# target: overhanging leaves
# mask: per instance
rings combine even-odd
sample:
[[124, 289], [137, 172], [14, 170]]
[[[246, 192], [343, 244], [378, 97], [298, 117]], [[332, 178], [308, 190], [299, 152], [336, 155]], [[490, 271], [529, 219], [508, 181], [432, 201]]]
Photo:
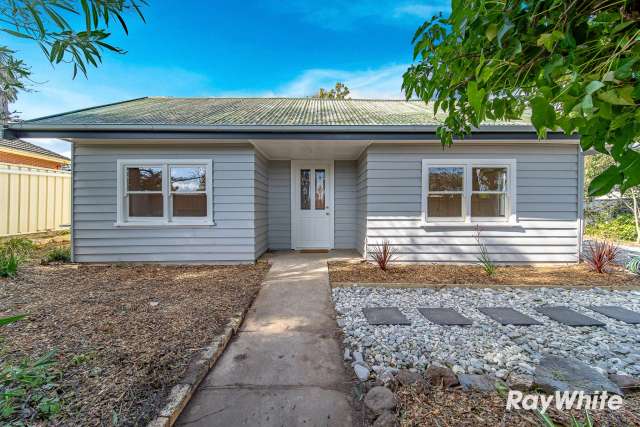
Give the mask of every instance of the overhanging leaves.
[[417, 96], [447, 114], [444, 123], [437, 133], [444, 145], [470, 134], [472, 127], [488, 120], [514, 120], [530, 107], [532, 123], [543, 138], [549, 130], [580, 134], [582, 149], [594, 149], [613, 158], [614, 166], [592, 187], [599, 192], [612, 188], [611, 182], [624, 190], [640, 182], [640, 170], [634, 156], [640, 143], [640, 29], [640, 12], [636, 2], [629, 0], [613, 1], [589, 0], [578, 2], [566, 2], [562, 0], [509, 0], [498, 2], [483, 0], [453, 1], [451, 16], [428, 21], [418, 30], [414, 39], [414, 51], [417, 62], [404, 74], [403, 89], [407, 97]]

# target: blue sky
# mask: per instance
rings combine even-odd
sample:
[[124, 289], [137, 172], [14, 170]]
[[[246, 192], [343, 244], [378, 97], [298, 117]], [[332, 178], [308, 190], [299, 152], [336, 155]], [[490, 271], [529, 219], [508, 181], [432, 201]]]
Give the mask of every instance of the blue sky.
[[[126, 55], [106, 53], [103, 65], [97, 69], [90, 69], [88, 79], [81, 76], [71, 80], [71, 67], [65, 64], [52, 68], [44, 58], [38, 48], [20, 40], [3, 37], [0, 43], [8, 43], [32, 67], [34, 84], [30, 93], [23, 93], [13, 107], [25, 119], [141, 96], [310, 96], [320, 87], [330, 87], [337, 81], [345, 82], [352, 92], [352, 98], [401, 98], [401, 76], [411, 59], [412, 48], [410, 42], [416, 28], [433, 14], [449, 11], [449, 1], [387, 0], [308, 1], [280, 0], [250, 0], [242, 2], [191, 0], [149, 0], [149, 6], [145, 9], [146, 25], [132, 15], [129, 20], [129, 36], [114, 26], [111, 43], [128, 50]], [[53, 141], [39, 141], [44, 146], [64, 154], [69, 150], [67, 144]]]

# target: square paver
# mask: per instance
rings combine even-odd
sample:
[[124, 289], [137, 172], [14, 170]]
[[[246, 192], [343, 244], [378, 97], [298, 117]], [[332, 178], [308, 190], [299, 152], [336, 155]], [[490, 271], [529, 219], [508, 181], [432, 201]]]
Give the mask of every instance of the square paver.
[[407, 319], [405, 315], [401, 313], [399, 309], [395, 307], [370, 307], [361, 309], [370, 325], [411, 325], [411, 322]]
[[504, 325], [528, 326], [535, 325], [541, 325], [542, 323], [510, 307], [481, 307], [477, 309], [482, 313], [501, 324]]
[[535, 309], [537, 311], [560, 323], [570, 326], [604, 326], [604, 323], [579, 313], [567, 307], [561, 306], [542, 306]]
[[640, 324], [640, 313], [620, 307], [614, 306], [588, 306], [589, 309], [611, 318], [625, 323], [632, 324]]
[[459, 326], [472, 325], [473, 322], [469, 319], [463, 316], [456, 311], [450, 308], [418, 308], [418, 311], [428, 320], [438, 325], [453, 326]]

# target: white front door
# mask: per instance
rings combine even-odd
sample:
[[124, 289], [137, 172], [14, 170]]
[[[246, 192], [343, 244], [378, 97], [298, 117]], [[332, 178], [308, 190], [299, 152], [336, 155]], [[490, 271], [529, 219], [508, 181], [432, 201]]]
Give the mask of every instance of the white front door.
[[292, 232], [292, 249], [333, 249], [334, 231], [333, 204], [333, 161], [292, 161], [291, 172], [292, 198], [291, 202]]

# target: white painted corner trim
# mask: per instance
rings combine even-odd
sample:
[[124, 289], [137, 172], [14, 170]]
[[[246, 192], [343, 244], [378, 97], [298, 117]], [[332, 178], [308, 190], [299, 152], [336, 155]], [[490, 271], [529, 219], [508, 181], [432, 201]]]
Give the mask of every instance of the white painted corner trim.
[[[215, 226], [214, 216], [213, 167], [213, 160], [209, 159], [117, 159], [117, 219], [113, 226], [118, 227], [160, 228], [169, 227], [202, 227]], [[163, 217], [144, 219], [137, 218], [133, 220], [128, 219], [125, 210], [126, 206], [124, 202], [126, 191], [125, 169], [129, 166], [158, 166], [163, 168], [162, 190], [163, 198]], [[169, 184], [169, 166], [205, 166], [206, 174], [207, 216], [200, 218], [186, 218], [182, 219], [172, 218], [169, 214], [169, 203], [170, 197]]]
[[[492, 227], [519, 226], [517, 218], [517, 164], [516, 159], [422, 159], [421, 188], [421, 226], [428, 227], [466, 227], [487, 226]], [[429, 167], [441, 167], [443, 166], [456, 166], [464, 168], [463, 203], [463, 216], [458, 219], [445, 218], [440, 220], [427, 217], [428, 191], [427, 184]], [[471, 218], [471, 203], [472, 175], [470, 170], [474, 167], [507, 167], [507, 187], [506, 216], [502, 218]]]

